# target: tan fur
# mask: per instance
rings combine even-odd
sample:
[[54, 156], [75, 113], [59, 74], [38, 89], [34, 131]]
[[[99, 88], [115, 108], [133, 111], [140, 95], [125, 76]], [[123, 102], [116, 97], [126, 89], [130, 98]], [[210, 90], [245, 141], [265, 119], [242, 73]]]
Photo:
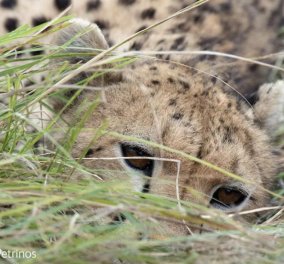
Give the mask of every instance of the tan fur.
[[[270, 188], [275, 170], [275, 162], [265, 133], [255, 126], [245, 113], [251, 110], [242, 104], [240, 111], [234, 98], [225, 94], [221, 88], [223, 84], [216, 84], [206, 89], [203, 83], [210, 81], [199, 74], [193, 74], [190, 70], [179, 67], [173, 70], [170, 63], [154, 63], [138, 65], [139, 71], [136, 77], [135, 70], [128, 72], [132, 79], [111, 87], [105, 91], [106, 102], [99, 107], [85, 125], [87, 129], [81, 133], [74, 149], [74, 156], [78, 156], [89, 145], [93, 148], [103, 147], [92, 156], [95, 157], [111, 157], [116, 156], [116, 151], [119, 147], [120, 140], [107, 136], [100, 138], [93, 147], [91, 143], [96, 128], [101, 125], [104, 120], [108, 121], [110, 131], [115, 131], [125, 135], [129, 135], [159, 143], [169, 147], [200, 158], [236, 174], [252, 182], [246, 186], [253, 194], [255, 201], [250, 201], [245, 209], [252, 209], [265, 204], [267, 195], [259, 186]], [[180, 184], [181, 190], [181, 198], [190, 201], [196, 201], [188, 188], [192, 188], [207, 195], [201, 201], [206, 204], [213, 189], [216, 185], [233, 182], [233, 180], [215, 171], [178, 156], [148, 147], [155, 157], [181, 160]], [[160, 162], [161, 170], [151, 179], [151, 192], [176, 198], [176, 164], [171, 162]], [[87, 166], [98, 168], [109, 168], [113, 170], [121, 170], [121, 162], [93, 161], [85, 161]], [[192, 88], [183, 95], [182, 91], [183, 87], [179, 83], [179, 79], [189, 77], [193, 82]], [[65, 117], [71, 125], [77, 123], [81, 117], [75, 118], [76, 108], [72, 108], [67, 112]], [[161, 71], [158, 76], [149, 69], [154, 65]], [[184, 116], [178, 121], [172, 117], [178, 112]], [[160, 81], [160, 86], [151, 84], [152, 78]], [[95, 97], [94, 93], [88, 92], [84, 95], [90, 99]], [[172, 99], [176, 100], [177, 106], [169, 106]], [[140, 74], [148, 76], [149, 80], [139, 78]], [[175, 84], [169, 83], [167, 78], [173, 78]]]

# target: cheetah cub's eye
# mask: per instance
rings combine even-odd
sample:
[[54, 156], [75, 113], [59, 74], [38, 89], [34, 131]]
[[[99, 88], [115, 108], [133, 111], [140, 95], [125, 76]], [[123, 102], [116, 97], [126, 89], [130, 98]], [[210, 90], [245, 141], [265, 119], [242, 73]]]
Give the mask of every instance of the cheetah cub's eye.
[[240, 206], [246, 201], [248, 197], [248, 193], [245, 191], [239, 188], [230, 186], [222, 186], [215, 190], [212, 196], [212, 198], [210, 202], [211, 206], [212, 206], [218, 209], [225, 210], [223, 211], [233, 210]]
[[[131, 159], [125, 159], [125, 163], [131, 168], [138, 171], [142, 172], [145, 176], [152, 176], [152, 174], [154, 166], [154, 160], [148, 158], [150, 157], [154, 157], [151, 155], [145, 150], [141, 147], [124, 143], [122, 144], [121, 145], [121, 149], [123, 157], [128, 157]], [[133, 157], [133, 159], [130, 158]]]

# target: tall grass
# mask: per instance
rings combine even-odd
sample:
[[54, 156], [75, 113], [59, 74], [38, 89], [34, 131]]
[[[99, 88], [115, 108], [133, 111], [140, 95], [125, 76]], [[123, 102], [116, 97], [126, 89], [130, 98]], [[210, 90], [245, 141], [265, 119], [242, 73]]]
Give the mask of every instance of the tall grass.
[[[47, 25], [42, 25], [35, 28], [23, 27], [0, 38], [0, 46], [10, 46], [1, 50], [0, 67], [0, 123], [1, 129], [0, 156], [0, 250], [7, 252], [36, 252], [36, 258], [1, 258], [2, 263], [165, 263], [239, 263], [241, 257], [243, 263], [284, 263], [284, 223], [281, 219], [282, 207], [261, 208], [271, 214], [263, 224], [248, 226], [232, 219], [230, 215], [189, 202], [179, 201], [181, 207], [177, 207], [177, 199], [167, 198], [152, 194], [143, 194], [133, 191], [130, 184], [116, 180], [102, 181], [98, 175], [118, 174], [124, 172], [108, 171], [103, 168], [90, 169], [84, 166], [81, 161], [84, 155], [76, 159], [71, 156], [70, 152], [79, 133], [84, 127], [84, 122], [98, 105], [98, 101], [85, 105], [82, 121], [76, 127], [64, 129], [57, 125], [59, 121], [64, 122], [61, 117], [62, 110], [58, 113], [52, 113], [47, 97], [65, 101], [65, 108], [72, 104], [84, 89], [92, 89], [87, 86], [89, 79], [72, 84], [76, 91], [72, 97], [67, 99], [62, 94], [67, 89], [62, 79], [69, 80], [86, 66], [77, 68], [73, 65], [63, 64], [53, 70], [50, 61], [77, 55], [63, 53], [61, 47], [49, 47], [50, 53], [39, 54], [42, 48], [37, 45], [38, 39], [49, 32], [44, 30]], [[166, 221], [174, 223], [183, 221], [190, 227], [212, 232], [203, 232], [181, 237], [174, 237], [163, 231], [159, 221]], [[116, 70], [138, 59], [129, 55], [109, 57], [103, 62], [103, 57], [95, 59], [89, 64], [114, 62], [111, 70]], [[32, 106], [39, 102], [39, 116], [48, 120], [41, 123], [31, 118]], [[94, 129], [94, 142], [102, 135], [109, 132], [106, 125]], [[68, 17], [54, 20], [52, 31], [60, 29]], [[55, 129], [65, 134], [65, 140], [60, 142], [52, 135]], [[43, 138], [54, 145], [51, 149], [41, 142]], [[41, 109], [50, 109], [49, 115], [42, 116]], [[46, 76], [45, 80], [34, 81], [41, 74]], [[201, 160], [195, 160], [215, 169], [214, 164], [206, 164]], [[176, 150], [166, 149], [178, 155], [184, 155]], [[95, 78], [102, 73], [94, 73], [90, 78]], [[113, 137], [123, 136], [111, 131]], [[37, 53], [37, 56], [29, 56], [30, 52]], [[95, 55], [91, 52], [85, 56]], [[78, 173], [80, 177], [72, 177]]]

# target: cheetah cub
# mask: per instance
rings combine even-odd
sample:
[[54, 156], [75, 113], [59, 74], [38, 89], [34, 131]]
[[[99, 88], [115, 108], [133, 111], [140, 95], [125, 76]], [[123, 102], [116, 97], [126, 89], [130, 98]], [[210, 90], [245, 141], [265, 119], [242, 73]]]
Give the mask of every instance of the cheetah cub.
[[[278, 128], [284, 117], [284, 84], [281, 80], [275, 85], [265, 85], [260, 88], [257, 95], [258, 99], [254, 107], [248, 104], [246, 98], [241, 97], [229, 87], [218, 79], [181, 64], [153, 59], [140, 61], [125, 68], [122, 72], [106, 74], [103, 79], [97, 79], [88, 85], [103, 87], [103, 91], [84, 91], [74, 104], [64, 111], [63, 118], [71, 127], [80, 121], [78, 110], [81, 102], [92, 102], [99, 97], [103, 97], [99, 105], [85, 123], [85, 128], [80, 133], [73, 149], [73, 157], [79, 157], [87, 147], [85, 166], [112, 171], [125, 171], [131, 179], [135, 190], [157, 194], [173, 198], [177, 198], [177, 164], [171, 160], [179, 160], [181, 164], [178, 177], [179, 196], [182, 200], [196, 202], [228, 212], [236, 212], [265, 206], [268, 200], [268, 194], [263, 190], [271, 188], [277, 168], [277, 160], [271, 142], [274, 133]], [[57, 45], [69, 43], [66, 53], [75, 48], [82, 48], [82, 53], [86, 48], [99, 49], [107, 49], [108, 45], [102, 33], [96, 25], [74, 19], [70, 26], [59, 32], [55, 39]], [[96, 129], [107, 122], [108, 130], [126, 136], [122, 139], [107, 133], [92, 143]], [[190, 156], [203, 160], [241, 177], [242, 180], [237, 180], [200, 163], [196, 160], [192, 160]], [[253, 221], [257, 214], [244, 215], [246, 221]], [[102, 158], [117, 157], [111, 161]], [[107, 174], [100, 173], [103, 179]], [[130, 137], [138, 138], [134, 142]], [[178, 232], [185, 232], [181, 227]], [[74, 40], [75, 35], [81, 36]]]

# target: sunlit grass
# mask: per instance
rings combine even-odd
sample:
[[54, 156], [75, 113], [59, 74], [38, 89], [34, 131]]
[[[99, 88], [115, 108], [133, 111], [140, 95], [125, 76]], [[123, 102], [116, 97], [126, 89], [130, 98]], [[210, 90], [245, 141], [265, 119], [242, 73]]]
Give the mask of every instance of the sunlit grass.
[[[124, 172], [108, 171], [103, 168], [89, 169], [81, 162], [88, 148], [83, 150], [81, 156], [75, 158], [70, 154], [75, 142], [87, 119], [100, 103], [99, 99], [90, 103], [85, 102], [81, 121], [73, 128], [57, 126], [58, 122], [65, 122], [62, 118], [63, 111], [74, 102], [84, 89], [92, 89], [88, 83], [106, 72], [118, 70], [138, 59], [136, 54], [112, 54], [113, 48], [104, 53], [100, 53], [87, 65], [71, 65], [64, 63], [54, 69], [52, 61], [77, 55], [64, 53], [60, 47], [49, 47], [50, 52], [34, 56], [27, 55], [31, 52], [39, 52], [42, 48], [37, 46], [39, 37], [49, 33], [43, 29], [48, 25], [44, 25], [34, 28], [23, 27], [0, 38], [0, 46], [5, 46], [13, 41], [18, 40], [12, 47], [2, 49], [0, 56], [0, 125], [1, 129], [0, 140], [0, 249], [15, 251], [36, 251], [37, 258], [15, 260], [22, 263], [130, 263], [205, 263], [222, 261], [233, 263], [242, 258], [242, 263], [284, 263], [284, 226], [281, 220], [281, 207], [266, 209], [279, 215], [263, 225], [245, 225], [218, 211], [196, 204], [151, 194], [143, 194], [133, 191], [130, 183], [116, 179], [104, 181], [97, 175], [116, 175]], [[30, 118], [31, 107], [38, 103], [45, 109], [53, 110], [47, 98], [64, 101], [64, 108], [57, 113], [53, 113], [45, 125], [41, 124]], [[209, 232], [195, 233], [189, 236], [175, 237], [164, 232], [158, 221], [168, 221], [174, 223], [184, 222], [190, 228]], [[69, 98], [63, 97], [68, 85], [64, 86], [75, 75], [91, 66], [109, 64], [113, 64], [104, 71], [95, 72], [86, 79], [77, 83], [72, 83], [75, 93]], [[240, 181], [240, 177], [206, 162], [176, 150], [161, 146], [153, 142], [142, 142], [173, 153], [181, 157], [193, 160]], [[123, 138], [124, 136], [108, 130], [107, 123], [94, 129], [94, 143], [104, 134]], [[68, 18], [61, 18], [52, 22], [56, 26], [50, 30], [57, 31]], [[64, 133], [64, 140], [59, 141], [54, 135], [54, 131]], [[40, 74], [44, 74], [46, 78], [37, 82], [33, 81]], [[43, 138], [50, 143], [36, 146]], [[97, 52], [91, 51], [83, 56], [94, 56]], [[275, 196], [281, 197], [284, 192], [272, 192]], [[139, 141], [139, 139], [127, 136], [128, 140]], [[25, 48], [27, 44], [36, 46]], [[28, 56], [22, 58], [21, 53]]]

